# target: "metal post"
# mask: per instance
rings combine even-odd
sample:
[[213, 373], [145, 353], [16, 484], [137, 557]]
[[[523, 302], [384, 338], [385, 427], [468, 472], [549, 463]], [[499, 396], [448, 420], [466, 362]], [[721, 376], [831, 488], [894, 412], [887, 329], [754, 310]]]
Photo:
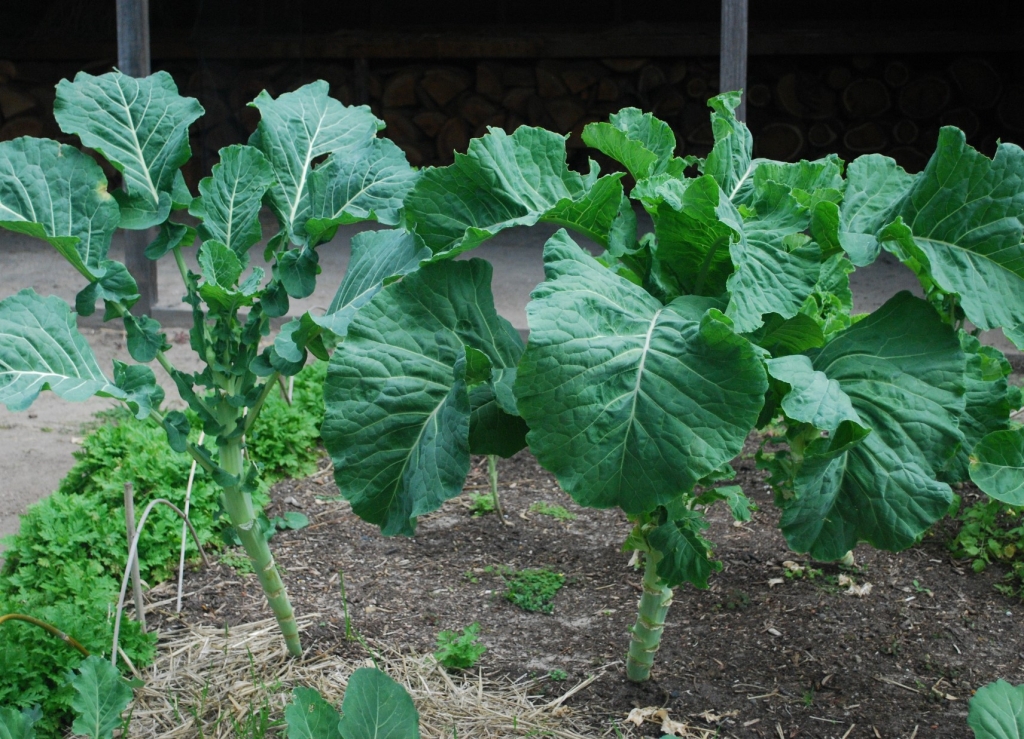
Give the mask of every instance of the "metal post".
[[740, 121], [745, 121], [748, 43], [748, 0], [722, 0], [721, 11], [720, 85], [719, 92], [743, 90], [744, 96], [736, 112], [736, 116]]
[[[118, 67], [122, 73], [135, 77], [145, 77], [151, 73], [149, 18], [148, 0], [117, 0], [116, 5], [118, 44]], [[127, 230], [123, 232], [125, 247], [125, 265], [136, 280], [141, 298], [131, 310], [136, 315], [152, 315], [152, 309], [158, 299], [156, 262], [145, 257], [144, 250], [153, 237], [151, 229], [141, 231]]]

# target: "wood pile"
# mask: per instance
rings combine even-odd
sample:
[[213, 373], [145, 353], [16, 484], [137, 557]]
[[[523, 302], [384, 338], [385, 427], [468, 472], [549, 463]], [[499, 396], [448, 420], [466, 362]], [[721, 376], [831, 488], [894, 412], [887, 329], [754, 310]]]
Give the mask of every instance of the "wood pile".
[[[259, 121], [257, 110], [245, 105], [264, 89], [275, 96], [318, 78], [329, 81], [332, 94], [346, 104], [367, 104], [386, 124], [385, 134], [397, 143], [415, 166], [444, 165], [492, 126], [510, 132], [522, 125], [542, 126], [566, 134], [572, 165], [584, 169], [588, 157], [596, 157], [606, 170], [611, 164], [583, 146], [582, 127], [630, 105], [653, 112], [675, 129], [681, 154], [705, 155], [714, 143], [705, 101], [717, 92], [717, 59], [614, 59], [562, 60], [471, 60], [451, 63], [368, 60], [234, 64], [218, 61], [169, 68], [183, 93], [199, 98], [207, 113], [192, 130], [193, 159], [185, 171], [192, 188], [217, 160], [219, 148], [246, 140]], [[991, 155], [998, 137], [1005, 141], [1024, 140], [1024, 68], [1009, 66], [998, 57], [851, 57], [847, 59], [793, 56], [751, 58], [748, 115], [758, 156], [784, 160], [814, 158], [835, 151], [848, 161], [863, 153], [878, 152], [893, 156], [912, 172], [921, 169], [930, 153], [941, 125], [956, 125], [966, 132], [969, 142]], [[83, 65], [0, 62], [0, 141], [33, 134], [65, 140], [52, 118], [55, 82], [81, 68], [99, 74], [110, 61]]]

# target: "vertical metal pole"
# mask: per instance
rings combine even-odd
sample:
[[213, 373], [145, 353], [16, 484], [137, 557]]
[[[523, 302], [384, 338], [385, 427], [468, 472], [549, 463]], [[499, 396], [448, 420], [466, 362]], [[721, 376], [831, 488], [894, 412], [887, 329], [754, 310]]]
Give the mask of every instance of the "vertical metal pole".
[[[722, 0], [721, 11], [720, 87], [719, 92], [738, 90], [746, 91], [748, 44], [748, 0]], [[737, 118], [741, 121], [745, 120], [746, 97], [745, 94], [736, 112]]]
[[[118, 44], [118, 67], [122, 73], [135, 77], [145, 77], [151, 73], [149, 18], [148, 0], [117, 0], [116, 5]], [[123, 234], [125, 246], [125, 265], [137, 282], [141, 298], [131, 311], [137, 315], [152, 315], [152, 309], [158, 300], [156, 262], [145, 257], [144, 250], [153, 237], [152, 230], [125, 230]]]
[[[131, 563], [131, 573], [133, 592], [133, 598], [135, 602], [136, 616], [142, 631], [146, 632], [146, 625], [138, 559], [138, 554]], [[125, 514], [128, 544], [128, 552], [131, 552], [136, 532], [133, 489], [133, 484], [127, 481], [124, 485], [124, 494]]]

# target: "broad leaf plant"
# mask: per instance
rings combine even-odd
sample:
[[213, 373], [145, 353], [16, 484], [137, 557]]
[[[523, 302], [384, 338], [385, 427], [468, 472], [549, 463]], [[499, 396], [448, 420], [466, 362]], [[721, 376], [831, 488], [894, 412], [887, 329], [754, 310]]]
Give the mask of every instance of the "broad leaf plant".
[[[297, 374], [310, 354], [327, 359], [324, 336], [331, 337], [383, 279], [402, 270], [389, 264], [417, 254], [409, 239], [368, 232], [357, 245], [353, 269], [328, 319], [307, 316], [286, 322], [272, 343], [267, 343], [272, 320], [287, 315], [290, 300], [311, 295], [319, 272], [317, 246], [331, 239], [339, 225], [369, 220], [395, 226], [403, 198], [418, 177], [396, 145], [376, 135], [384, 126], [366, 106], [348, 107], [329, 97], [327, 83], [316, 82], [274, 99], [264, 91], [253, 101], [262, 118], [248, 144], [226, 147], [196, 196], [188, 190], [180, 169], [190, 157], [188, 127], [204, 113], [197, 100], [181, 96], [165, 71], [140, 80], [115, 72], [98, 76], [82, 73], [57, 85], [55, 117], [62, 130], [105, 158], [121, 175], [121, 187], [111, 192], [99, 163], [75, 147], [30, 136], [0, 143], [0, 226], [45, 240], [76, 268], [84, 281], [73, 308], [57, 297], [42, 297], [29, 288], [0, 301], [0, 400], [11, 410], [26, 410], [44, 388], [74, 402], [98, 395], [122, 401], [139, 419], [153, 418], [165, 428], [170, 447], [193, 457], [223, 489], [222, 505], [251, 560], [292, 655], [302, 654], [295, 617], [250, 497], [259, 471], [245, 456], [245, 438], [279, 377]], [[159, 229], [145, 255], [153, 260], [172, 253], [193, 318], [189, 341], [204, 367], [190, 374], [174, 367], [164, 352], [170, 348], [157, 320], [129, 312], [139, 297], [136, 283], [123, 264], [107, 256], [116, 229]], [[123, 321], [132, 364], [114, 361], [112, 377], [105, 374], [77, 327], [77, 316], [91, 315], [100, 301], [107, 321]], [[216, 448], [216, 454], [188, 440], [191, 422], [184, 412], [162, 408], [165, 395], [149, 363], [159, 362]], [[263, 237], [259, 214], [265, 203], [276, 217], [279, 229], [268, 241], [263, 256], [271, 271], [251, 265], [250, 251]], [[197, 248], [198, 274], [188, 268], [183, 252]], [[359, 255], [372, 247], [383, 255], [373, 266]]]
[[[841, 559], [860, 542], [896, 552], [912, 545], [951, 506], [951, 484], [971, 476], [991, 494], [1023, 501], [1024, 436], [1011, 426], [1010, 413], [1021, 404], [1005, 356], [978, 340], [979, 331], [999, 328], [1024, 347], [1024, 150], [1000, 143], [992, 160], [967, 145], [961, 131], [945, 127], [925, 171], [913, 176], [882, 155], [864, 155], [846, 166], [837, 156], [786, 164], [752, 157], [752, 134], [734, 115], [739, 93], [726, 93], [709, 101], [715, 145], [707, 158], [678, 157], [670, 126], [631, 107], [584, 129], [583, 141], [621, 164], [624, 172], [578, 174], [567, 167], [564, 137], [541, 129], [491, 130], [447, 167], [426, 169], [404, 197], [403, 230], [374, 233], [377, 275], [385, 276], [384, 260], [399, 267], [336, 313], [335, 333], [346, 335], [328, 365], [323, 436], [334, 462], [336, 482], [357, 513], [389, 534], [413, 534], [417, 519], [461, 492], [472, 454], [510, 455], [526, 445], [576, 503], [597, 508], [620, 507], [633, 524], [624, 544], [643, 563], [643, 591], [628, 653], [627, 674], [635, 682], [648, 679], [674, 589], [686, 582], [705, 589], [718, 564], [704, 535], [707, 507], [723, 501], [740, 521], [752, 510], [729, 467], [753, 430], [781, 426], [780, 449], [762, 449], [788, 545], [819, 560]], [[528, 345], [493, 308], [490, 264], [480, 259], [453, 260], [502, 230], [544, 222], [564, 226], [544, 246], [545, 279], [530, 296]], [[898, 257], [920, 279], [922, 298], [902, 291], [869, 315], [854, 315], [850, 273], [873, 262], [883, 248]], [[654, 229], [640, 234], [635, 207], [647, 212]], [[597, 245], [597, 254], [575, 242], [570, 230]]]

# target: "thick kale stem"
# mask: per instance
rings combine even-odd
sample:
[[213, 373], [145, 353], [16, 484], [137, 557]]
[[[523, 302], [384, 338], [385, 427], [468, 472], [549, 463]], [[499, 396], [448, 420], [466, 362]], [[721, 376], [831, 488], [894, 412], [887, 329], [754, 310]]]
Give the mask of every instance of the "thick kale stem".
[[639, 605], [638, 618], [631, 631], [631, 639], [627, 659], [627, 678], [635, 682], [643, 682], [649, 679], [655, 655], [660, 646], [666, 615], [671, 604], [673, 595], [671, 588], [667, 587], [657, 573], [658, 554], [650, 552], [644, 552], [645, 568], [643, 580], [643, 590]]
[[218, 443], [221, 468], [238, 479], [239, 484], [224, 488], [224, 503], [233, 526], [245, 550], [252, 562], [256, 573], [284, 637], [287, 649], [292, 656], [299, 657], [302, 653], [296, 620], [281, 577], [255, 513], [250, 494], [243, 489], [244, 474], [241, 439], [235, 439]]

